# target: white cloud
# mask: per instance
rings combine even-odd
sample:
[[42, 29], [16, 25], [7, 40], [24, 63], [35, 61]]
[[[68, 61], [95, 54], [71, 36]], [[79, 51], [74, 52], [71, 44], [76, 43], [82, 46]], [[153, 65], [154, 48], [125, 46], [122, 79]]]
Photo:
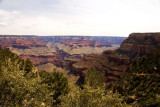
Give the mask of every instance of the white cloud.
[[27, 34], [50, 35], [90, 35], [109, 35], [126, 36], [130, 33], [135, 32], [156, 32], [160, 30], [160, 15], [158, 14], [160, 9], [160, 0], [133, 0], [135, 1], [127, 0], [5, 0], [1, 3], [0, 16], [0, 28], [1, 26], [0, 33], [3, 34]]
[[10, 13], [17, 15], [21, 13], [20, 12], [15, 10]]
[[13, 20], [14, 17], [14, 11], [13, 13], [11, 12], [0, 9], [0, 25], [7, 26], [8, 26], [12, 18]]

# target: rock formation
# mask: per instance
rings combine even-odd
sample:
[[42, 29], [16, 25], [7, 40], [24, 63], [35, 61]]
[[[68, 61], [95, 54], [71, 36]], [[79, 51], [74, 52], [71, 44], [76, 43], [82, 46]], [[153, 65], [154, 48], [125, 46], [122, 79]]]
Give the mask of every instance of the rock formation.
[[129, 37], [125, 40], [124, 40], [120, 46], [119, 51], [121, 51], [127, 54], [128, 54], [129, 57], [133, 57], [140, 56], [147, 54], [148, 54], [153, 50], [158, 47], [160, 47], [160, 33], [133, 33], [129, 35]]

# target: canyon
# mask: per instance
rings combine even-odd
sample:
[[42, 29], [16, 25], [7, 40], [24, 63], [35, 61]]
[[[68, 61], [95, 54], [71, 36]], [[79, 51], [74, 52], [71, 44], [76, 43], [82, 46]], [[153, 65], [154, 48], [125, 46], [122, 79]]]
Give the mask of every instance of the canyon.
[[85, 76], [85, 71], [92, 67], [93, 67], [104, 75], [105, 75], [105, 82], [108, 83], [112, 81], [115, 81], [123, 76], [124, 73], [130, 69], [130, 63], [138, 57], [148, 54], [160, 46], [160, 33], [131, 33], [128, 38], [124, 37], [120, 37], [94, 36], [45, 36], [23, 35], [0, 35], [0, 47], [5, 48], [3, 49], [8, 49], [15, 53], [25, 60], [29, 58], [38, 69], [40, 71], [45, 70], [49, 72], [56, 71], [61, 71], [68, 76], [70, 73], [80, 77], [75, 77], [78, 83], [82, 83]]
[[[70, 63], [77, 61], [87, 55], [100, 54], [104, 51], [107, 50], [112, 50], [117, 49], [120, 45], [120, 43], [127, 37], [117, 37], [97, 36], [45, 36], [25, 35], [0, 35], [0, 47], [5, 48], [3, 49], [8, 49], [20, 56], [22, 58], [26, 60], [28, 57], [38, 69], [39, 70], [48, 70], [48, 72], [52, 72], [54, 69], [61, 68], [69, 68]], [[53, 69], [48, 69], [48, 65], [51, 68]]]

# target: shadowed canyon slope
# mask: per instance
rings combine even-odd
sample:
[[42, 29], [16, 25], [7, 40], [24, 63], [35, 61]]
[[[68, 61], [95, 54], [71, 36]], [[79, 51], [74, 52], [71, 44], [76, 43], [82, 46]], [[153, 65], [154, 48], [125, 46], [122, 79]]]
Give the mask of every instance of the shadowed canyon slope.
[[95, 67], [96, 69], [104, 74], [106, 78], [106, 82], [114, 81], [115, 80], [121, 77], [123, 73], [124, 73], [130, 69], [130, 64], [134, 58], [148, 54], [153, 50], [159, 47], [160, 47], [160, 33], [131, 33], [128, 38], [121, 43], [120, 48], [110, 51], [112, 50], [107, 50], [105, 51], [101, 54], [92, 55], [88, 55], [84, 57], [78, 61], [77, 62], [73, 62], [70, 66], [72, 72], [75, 72], [80, 74], [82, 78], [85, 76], [85, 70], [89, 69], [91, 67]]
[[46, 67], [43, 66], [49, 64], [51, 67], [51, 65], [55, 67], [61, 67], [63, 68], [67, 66], [70, 62], [70, 61], [74, 61], [83, 57], [87, 55], [88, 54], [99, 54], [106, 50], [113, 50], [118, 48], [120, 44], [125, 38], [126, 37], [108, 37], [102, 36], [102, 37], [82, 36], [45, 36], [17, 35], [1, 35], [0, 38], [0, 47], [4, 48], [8, 48], [13, 52], [17, 54], [23, 58], [23, 59], [30, 58], [37, 67], [41, 70]]

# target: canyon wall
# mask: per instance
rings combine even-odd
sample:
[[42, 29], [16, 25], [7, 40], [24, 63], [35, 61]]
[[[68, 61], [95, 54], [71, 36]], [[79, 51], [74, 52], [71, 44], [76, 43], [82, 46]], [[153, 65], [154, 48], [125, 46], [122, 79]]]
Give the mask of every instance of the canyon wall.
[[128, 38], [122, 42], [122, 44], [120, 46], [119, 51], [121, 51], [128, 54], [129, 57], [133, 57], [133, 58], [137, 56], [142, 56], [146, 54], [148, 54], [153, 50], [158, 47], [160, 47], [160, 33], [134, 33], [130, 34]]

